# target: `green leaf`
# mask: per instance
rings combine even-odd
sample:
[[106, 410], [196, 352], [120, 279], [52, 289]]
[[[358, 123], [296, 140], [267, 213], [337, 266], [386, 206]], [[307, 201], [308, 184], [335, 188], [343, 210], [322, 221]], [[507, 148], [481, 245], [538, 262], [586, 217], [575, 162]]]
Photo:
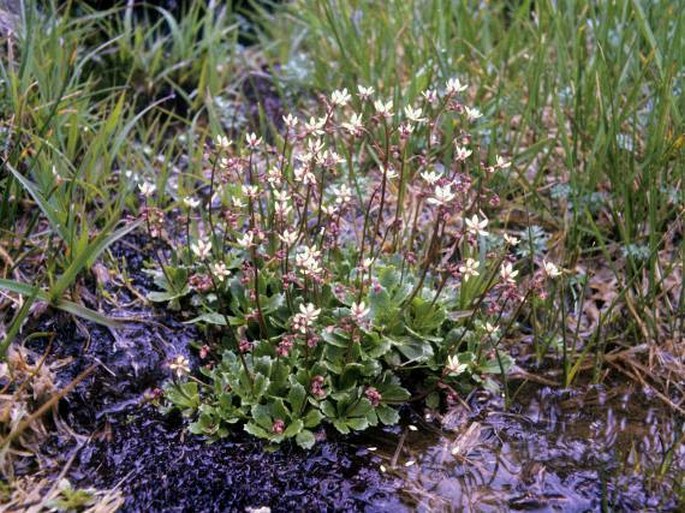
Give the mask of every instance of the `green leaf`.
[[333, 426], [342, 434], [348, 434], [350, 433], [350, 429], [344, 419], [334, 419], [333, 422]]
[[271, 404], [271, 412], [272, 416], [276, 419], [280, 419], [284, 421], [290, 418], [291, 414], [285, 405], [284, 401], [280, 398], [275, 398]]
[[321, 403], [321, 410], [324, 415], [329, 418], [335, 418], [337, 417], [337, 413], [335, 407], [331, 401], [326, 400]]
[[287, 427], [283, 433], [284, 438], [291, 438], [299, 434], [304, 429], [303, 421], [298, 419], [294, 421]]
[[364, 397], [358, 401], [355, 405], [346, 412], [346, 416], [351, 417], [365, 417], [369, 411], [373, 410], [373, 407], [369, 400]]
[[321, 334], [321, 338], [327, 343], [332, 345], [336, 347], [345, 349], [349, 346], [350, 340], [350, 336], [346, 335], [336, 332], [330, 332], [323, 330]]
[[302, 410], [302, 409], [306, 395], [306, 391], [303, 385], [302, 385], [296, 380], [295, 376], [290, 376], [289, 380], [291, 388], [288, 394], [288, 400], [291, 406], [292, 414], [298, 415]]
[[299, 446], [305, 449], [309, 449], [313, 447], [315, 443], [315, 438], [314, 434], [310, 431], [305, 429], [298, 433], [296, 437], [296, 441]]
[[[253, 376], [252, 394], [251, 394], [255, 401], [258, 401], [265, 395], [270, 384], [270, 379], [261, 373], [258, 373]], [[241, 372], [244, 373], [245, 371], [241, 369]]]
[[182, 384], [175, 384], [166, 389], [165, 396], [175, 407], [183, 411], [186, 410], [196, 410], [201, 406], [197, 383], [193, 381], [190, 381]]
[[407, 400], [412, 396], [406, 389], [401, 386], [396, 378], [391, 379], [376, 386], [377, 390], [381, 393], [383, 401], [396, 402], [402, 402]]
[[51, 303], [49, 294], [35, 286], [7, 279], [0, 279], [0, 289], [8, 290], [24, 296], [31, 297], [50, 303], [54, 307], [89, 321], [115, 329], [119, 329], [123, 327], [122, 322], [78, 304], [67, 300], [59, 299]]
[[376, 414], [381, 422], [386, 425], [393, 425], [399, 423], [399, 413], [394, 409], [386, 405], [380, 405], [376, 410]]
[[346, 365], [341, 376], [340, 381], [340, 389], [346, 389], [352, 387], [363, 377], [363, 368], [361, 364], [357, 363], [351, 363]]
[[431, 409], [436, 409], [439, 407], [440, 403], [440, 397], [438, 393], [436, 392], [431, 392], [426, 398], [426, 406]]
[[391, 344], [397, 348], [397, 349], [406, 359], [405, 365], [416, 362], [424, 362], [433, 357], [433, 348], [429, 342], [411, 337], [400, 337], [396, 339], [387, 338]]
[[147, 294], [147, 300], [154, 302], [165, 302], [180, 298], [186, 295], [190, 290], [187, 286], [179, 292], [166, 292], [152, 291]]
[[5, 159], [4, 163], [6, 167], [22, 185], [31, 196], [50, 223], [52, 229], [59, 234], [60, 238], [64, 241], [69, 240], [69, 234], [67, 233], [65, 224], [59, 219], [58, 212], [38, 189], [36, 185], [18, 171]]
[[412, 302], [409, 311], [409, 323], [412, 329], [420, 333], [431, 332], [435, 332], [442, 324], [446, 317], [444, 309], [439, 303], [433, 303], [417, 296]]
[[357, 417], [353, 418], [347, 418], [345, 422], [347, 426], [354, 430], [359, 431], [366, 430], [369, 426], [369, 420], [365, 417]]
[[305, 428], [313, 428], [318, 426], [321, 422], [324, 416], [318, 409], [310, 409], [303, 420]]
[[239, 326], [245, 324], [243, 320], [239, 318], [230, 316], [226, 316], [217, 312], [208, 312], [192, 319], [184, 322], [184, 324], [189, 324], [204, 323], [222, 326], [226, 326], [226, 317], [232, 326]]
[[260, 303], [262, 310], [262, 312], [266, 314], [275, 312], [277, 310], [285, 304], [285, 294], [275, 294], [271, 296], [260, 295]]
[[266, 439], [272, 438], [269, 432], [253, 422], [249, 422], [244, 425], [244, 430], [250, 434], [259, 438]]
[[254, 405], [251, 410], [252, 416], [254, 420], [258, 425], [267, 430], [271, 430], [273, 426], [273, 419], [271, 415], [270, 408], [265, 405]]

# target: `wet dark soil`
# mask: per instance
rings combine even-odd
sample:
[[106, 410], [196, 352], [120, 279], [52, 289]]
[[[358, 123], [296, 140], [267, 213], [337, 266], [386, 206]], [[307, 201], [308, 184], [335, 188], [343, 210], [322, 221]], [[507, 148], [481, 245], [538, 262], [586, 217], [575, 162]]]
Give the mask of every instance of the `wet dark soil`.
[[273, 511], [385, 511], [401, 503], [397, 493], [397, 481], [381, 476], [375, 465], [357, 455], [359, 449], [344, 443], [321, 443], [310, 454], [287, 445], [274, 452], [265, 452], [263, 444], [245, 437], [208, 444], [197, 437], [185, 435], [182, 422], [176, 417], [163, 417], [150, 406], [113, 420], [109, 440], [91, 444], [81, 451], [78, 467], [71, 475], [81, 482], [105, 488], [121, 483], [127, 498], [126, 511], [244, 511], [248, 508], [271, 507]]
[[[269, 507], [273, 511], [645, 511], [683, 511], [685, 464], [683, 418], [668, 410], [649, 390], [632, 388], [624, 384], [582, 386], [570, 391], [527, 385], [520, 390], [510, 408], [504, 408], [503, 399], [479, 392], [468, 398], [468, 404], [440, 413], [405, 411], [403, 427], [345, 439], [332, 433], [309, 453], [287, 444], [270, 453], [263, 444], [238, 431], [233, 437], [210, 444], [184, 430], [184, 420], [177, 415], [164, 415], [148, 400], [170, 375], [167, 362], [179, 353], [198, 363], [187, 347], [202, 335], [175, 313], [141, 304], [129, 289], [111, 284], [103, 286], [119, 305], [135, 304], [119, 309], [102, 305], [113, 316], [137, 317], [139, 322], [127, 322], [124, 329], [114, 331], [74, 320], [63, 314], [50, 312], [33, 330], [54, 333], [50, 360], [61, 363], [57, 375], [60, 389], [93, 364], [96, 370], [60, 403], [59, 416], [73, 433], [61, 432], [44, 445], [44, 456], [52, 460], [55, 474], [69, 461], [68, 477], [76, 487], [119, 488], [126, 499], [123, 512], [245, 511], [249, 508]], [[134, 288], [144, 294], [152, 286], [143, 268], [150, 247], [144, 237], [131, 237], [112, 248], [115, 258], [124, 259]], [[28, 346], [38, 353], [46, 349], [47, 338], [32, 340]], [[93, 279], [89, 298], [97, 297]], [[18, 473], [29, 473], [35, 469], [24, 466]]]

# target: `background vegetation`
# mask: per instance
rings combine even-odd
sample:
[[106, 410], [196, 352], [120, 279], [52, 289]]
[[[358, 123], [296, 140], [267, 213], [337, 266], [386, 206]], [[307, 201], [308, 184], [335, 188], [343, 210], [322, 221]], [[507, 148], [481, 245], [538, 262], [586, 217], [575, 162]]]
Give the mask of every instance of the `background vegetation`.
[[608, 368], [655, 387], [661, 400], [683, 413], [683, 217], [685, 158], [685, 20], [678, 0], [552, 1], [388, 0], [380, 10], [373, 0], [297, 0], [284, 5], [255, 4], [248, 31], [247, 15], [216, 2], [193, 2], [188, 14], [178, 18], [156, 7], [143, 12], [124, 7], [101, 11], [28, 1], [21, 25], [3, 44], [0, 72], [0, 284], [0, 352], [4, 355], [23, 327], [50, 305], [100, 323], [116, 324], [82, 293], [97, 260], [114, 269], [107, 247], [139, 227], [139, 184], [150, 180], [160, 193], [159, 206], [170, 211], [202, 174], [204, 142], [219, 132], [235, 134], [248, 127], [267, 137], [278, 116], [269, 116], [265, 94], [276, 111], [308, 111], [315, 96], [343, 87], [371, 86], [400, 105], [410, 105], [429, 86], [456, 76], [471, 84], [465, 95], [485, 113], [480, 135], [494, 154], [501, 148], [514, 163], [509, 179], [501, 183], [501, 206], [493, 227], [523, 232], [522, 256], [548, 255], [568, 272], [547, 300], [531, 303], [519, 334], [507, 343], [530, 348], [529, 369], [567, 386], [586, 375], [600, 381]]

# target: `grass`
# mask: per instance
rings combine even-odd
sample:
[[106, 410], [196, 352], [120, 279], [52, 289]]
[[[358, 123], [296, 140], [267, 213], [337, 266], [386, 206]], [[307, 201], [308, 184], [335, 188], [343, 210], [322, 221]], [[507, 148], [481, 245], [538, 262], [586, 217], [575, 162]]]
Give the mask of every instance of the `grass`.
[[[47, 12], [28, 1], [22, 28], [12, 43], [7, 42], [5, 58], [0, 62], [0, 117], [2, 125], [2, 176], [0, 180], [0, 226], [6, 263], [3, 288], [27, 297], [49, 302], [58, 307], [68, 306], [75, 314], [106, 322], [103, 317], [63, 298], [70, 288], [111, 244], [137, 228], [140, 222], [126, 221], [126, 216], [138, 213], [136, 179], [152, 178], [164, 189], [177, 156], [187, 152], [195, 130], [202, 130], [196, 118], [181, 118], [169, 108], [168, 99], [179, 96], [190, 108], [203, 110], [204, 101], [220, 91], [230, 79], [237, 31], [227, 10], [207, 12], [198, 2], [180, 23], [168, 13], [159, 9], [160, 20], [152, 24], [134, 23], [131, 9], [84, 12], [76, 16], [68, 6], [47, 5]], [[19, 308], [8, 333], [12, 335], [24, 320], [27, 309]], [[215, 73], [221, 62], [224, 73]], [[0, 347], [6, 348], [10, 342], [7, 338]]]
[[[299, 0], [284, 14], [275, 14], [264, 37], [266, 50], [279, 66], [275, 72], [300, 89], [318, 91], [343, 86], [355, 91], [358, 84], [375, 86], [385, 95], [411, 103], [432, 80], [458, 76], [471, 84], [469, 94], [490, 119], [483, 127], [498, 147], [512, 148], [516, 171], [511, 178], [500, 223], [504, 226], [538, 224], [550, 235], [549, 254], [581, 277], [606, 266], [616, 278], [618, 299], [603, 309], [594, 337], [604, 339], [603, 325], [626, 313], [619, 333], [624, 340], [676, 341], [682, 332], [682, 288], [669, 284], [680, 277], [683, 260], [681, 238], [685, 129], [683, 124], [685, 67], [685, 18], [679, 13], [678, 2], [559, 2], [475, 2], [438, 0], [391, 2], [382, 10], [365, 1]], [[578, 319], [582, 307], [569, 289], [564, 295], [567, 313]], [[561, 318], [535, 336], [539, 343], [561, 333]], [[304, 73], [292, 72], [306, 62]]]

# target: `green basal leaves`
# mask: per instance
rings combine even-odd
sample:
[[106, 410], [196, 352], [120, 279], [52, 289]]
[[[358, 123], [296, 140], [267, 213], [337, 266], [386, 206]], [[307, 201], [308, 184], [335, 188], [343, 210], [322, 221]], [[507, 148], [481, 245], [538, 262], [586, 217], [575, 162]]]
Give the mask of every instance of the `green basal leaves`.
[[[407, 304], [411, 290], [395, 265], [377, 266], [377, 284], [365, 298], [369, 311], [362, 323], [352, 322], [350, 306], [331, 294], [327, 295], [315, 329], [321, 336], [314, 344], [304, 336], [297, 338], [287, 353], [282, 348], [283, 339], [288, 337], [287, 305], [281, 294], [264, 295], [262, 305], [271, 316], [270, 323], [276, 333], [271, 338], [254, 341], [242, 351], [233, 349], [229, 340], [224, 339], [222, 357], [209, 368], [203, 368], [200, 381], [208, 384], [200, 387], [196, 381], [177, 380], [167, 387], [166, 398], [173, 406], [192, 419], [190, 432], [216, 438], [226, 436], [239, 423], [250, 434], [274, 443], [293, 438], [299, 446], [309, 448], [314, 445], [317, 431], [326, 423], [343, 434], [363, 430], [373, 426], [396, 424], [399, 419], [399, 408], [412, 397], [401, 382], [421, 380], [428, 386], [444, 381], [462, 389], [470, 383], [492, 388], [497, 386], [492, 377], [508, 370], [512, 363], [511, 357], [503, 355], [503, 369], [489, 351], [480, 330], [465, 331], [449, 320], [446, 311], [449, 299], [434, 302], [419, 294]], [[453, 377], [444, 371], [446, 358], [463, 332], [458, 360], [467, 366], [462, 375]], [[239, 306], [247, 291], [233, 279], [222, 290], [224, 303]], [[192, 321], [226, 327], [225, 317], [220, 312], [206, 312]], [[231, 324], [253, 330], [254, 326], [244, 313], [229, 317]]]

